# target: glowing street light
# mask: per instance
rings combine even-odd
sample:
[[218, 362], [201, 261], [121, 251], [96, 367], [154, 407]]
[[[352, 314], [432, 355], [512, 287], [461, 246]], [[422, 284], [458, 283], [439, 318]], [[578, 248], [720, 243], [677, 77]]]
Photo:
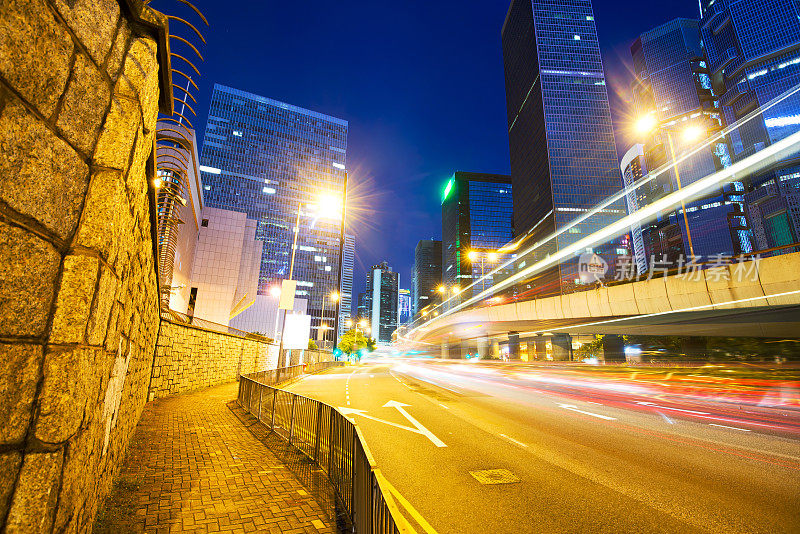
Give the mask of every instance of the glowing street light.
[[270, 295], [276, 298], [280, 297], [281, 292], [281, 288], [278, 286], [274, 286], [270, 288]]
[[[635, 127], [636, 131], [641, 135], [645, 135], [656, 129], [659, 125], [654, 115], [650, 113], [636, 122]], [[682, 188], [679, 171], [676, 159], [672, 134], [671, 130], [664, 126], [660, 127], [666, 134], [671, 156], [678, 189], [680, 191]], [[694, 124], [688, 126], [682, 130], [681, 135], [683, 141], [689, 143], [697, 140], [703, 135], [704, 131], [699, 125]], [[681, 206], [687, 235], [687, 239], [691, 255], [694, 256], [694, 251], [685, 203], [681, 198]]]
[[437, 292], [438, 292], [441, 294], [445, 294], [447, 290], [445, 286], [443, 285], [439, 285], [437, 288]]
[[658, 124], [657, 120], [653, 114], [649, 114], [644, 117], [640, 118], [635, 125], [636, 132], [642, 135], [649, 133], [655, 129]]
[[696, 125], [690, 125], [683, 129], [682, 136], [684, 142], [692, 142], [697, 140], [703, 135], [704, 131], [700, 126]]

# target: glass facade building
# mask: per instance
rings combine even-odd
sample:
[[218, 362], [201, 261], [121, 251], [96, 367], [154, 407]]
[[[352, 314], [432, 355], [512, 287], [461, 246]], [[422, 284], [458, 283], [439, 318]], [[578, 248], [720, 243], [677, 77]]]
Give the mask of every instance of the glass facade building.
[[[722, 129], [723, 120], [700, 43], [699, 22], [692, 19], [675, 19], [640, 35], [631, 48], [636, 79], [632, 86], [636, 121], [650, 119], [655, 126], [649, 133], [643, 133], [644, 152], [647, 168], [655, 170], [678, 161], [669, 171], [652, 174], [654, 178], [641, 188], [642, 207], [731, 164], [729, 144], [723, 139], [700, 152], [687, 154]], [[751, 241], [744, 214], [743, 184], [734, 182], [697, 201], [686, 204], [685, 215], [682, 209], [660, 215], [658, 219], [642, 228], [647, 257], [674, 262], [692, 255], [707, 260], [717, 255], [734, 255], [751, 251]], [[695, 138], [687, 138], [687, 132], [696, 132]]]
[[[514, 235], [523, 239], [527, 234], [535, 242], [558, 231], [597, 204], [622, 189], [606, 86], [592, 7], [590, 0], [512, 0], [501, 32], [504, 64], [511, 174], [514, 194]], [[624, 200], [620, 200], [559, 235], [536, 252], [527, 262], [537, 261], [618, 220], [625, 214]], [[578, 263], [576, 257], [526, 284], [533, 290], [547, 295], [569, 290], [577, 278]], [[597, 254], [615, 254], [616, 242], [595, 248]]]
[[[294, 262], [293, 279], [297, 281], [297, 298], [308, 299], [308, 312], [312, 317], [312, 339], [321, 323], [323, 300], [337, 290], [347, 299], [345, 288], [340, 286], [340, 259], [341, 217], [320, 217], [316, 208], [324, 192], [324, 201], [337, 206], [324, 206], [326, 212], [338, 214], [345, 191], [345, 168], [348, 125], [347, 121], [215, 83], [212, 94], [209, 114], [201, 156], [201, 169], [207, 206], [247, 213], [247, 217], [257, 221], [256, 239], [264, 242], [258, 278], [260, 295], [268, 293], [270, 287], [289, 277], [295, 223], [299, 211], [300, 221]], [[335, 314], [328, 299], [325, 308], [329, 323]]]
[[[637, 144], [631, 147], [623, 157], [620, 164], [626, 195], [626, 202], [629, 214], [633, 214], [646, 204], [647, 198], [643, 187], [633, 188], [647, 176], [647, 169], [644, 156], [643, 145]], [[642, 224], [636, 224], [631, 227], [631, 232], [633, 248], [633, 256], [639, 275], [646, 273], [648, 269], [648, 261], [647, 252], [644, 242]]]
[[436, 301], [437, 288], [442, 282], [442, 241], [436, 240], [420, 240], [415, 247], [414, 263], [412, 273], [412, 287], [411, 291], [412, 303], [412, 315], [416, 314], [426, 306]]
[[[370, 328], [368, 334], [381, 344], [389, 344], [392, 340], [392, 335], [398, 326], [399, 298], [399, 284], [398, 275], [385, 261], [374, 266], [367, 272], [366, 281], [366, 290], [364, 294], [363, 307], [364, 313]], [[363, 306], [360, 301], [359, 306]]]
[[355, 236], [350, 234], [344, 234], [341, 282], [339, 325], [339, 336], [343, 335], [347, 330], [346, 321], [352, 317], [352, 307], [353, 275], [355, 256]]
[[[504, 259], [502, 255], [489, 259], [490, 255], [513, 239], [513, 205], [511, 177], [506, 175], [464, 172], [456, 172], [445, 185], [442, 202], [442, 281], [450, 293], [454, 287], [464, 289], [480, 278], [482, 272], [489, 273]], [[472, 294], [476, 294], [493, 285], [493, 277], [487, 277], [484, 281], [473, 286]], [[469, 257], [470, 251], [475, 252], [473, 261]]]
[[[721, 109], [729, 126], [754, 111], [760, 111], [760, 117], [732, 131], [730, 135], [733, 161], [737, 161], [797, 131], [800, 126], [800, 100], [795, 96], [765, 110], [766, 104], [800, 83], [800, 19], [797, 1], [791, 0], [701, 0], [701, 35], [715, 90], [720, 96]], [[756, 249], [761, 250], [797, 242], [800, 238], [800, 168], [795, 161], [786, 161], [769, 171], [747, 179], [745, 201], [749, 225], [754, 235]]]
[[400, 288], [398, 295], [398, 325], [402, 325], [410, 321], [412, 317], [412, 299], [410, 290]]

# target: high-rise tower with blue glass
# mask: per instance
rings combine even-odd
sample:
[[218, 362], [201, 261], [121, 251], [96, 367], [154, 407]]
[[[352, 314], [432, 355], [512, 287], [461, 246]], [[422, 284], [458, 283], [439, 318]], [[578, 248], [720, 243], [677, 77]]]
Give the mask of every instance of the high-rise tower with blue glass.
[[[446, 287], [445, 297], [451, 296], [453, 290], [458, 291], [471, 287], [465, 295], [474, 295], [492, 287], [495, 275], [487, 276], [508, 257], [496, 251], [513, 239], [512, 212], [512, 194], [511, 177], [506, 175], [465, 172], [454, 172], [444, 188], [442, 201], [442, 269], [441, 280]], [[483, 274], [488, 275], [481, 281]]]
[[[532, 241], [536, 241], [561, 229], [601, 201], [622, 189], [609, 105], [592, 7], [590, 0], [512, 0], [501, 33], [503, 49], [510, 158], [514, 209], [514, 227], [516, 236], [530, 235]], [[535, 260], [561, 249], [625, 216], [625, 203], [621, 199], [554, 238], [534, 256]], [[531, 284], [545, 293], [567, 291], [576, 283], [578, 265], [576, 260], [563, 263], [555, 270]], [[600, 255], [616, 253], [615, 244], [610, 243], [595, 249]]]
[[[701, 35], [715, 90], [720, 96], [720, 104], [728, 125], [733, 125], [740, 119], [755, 111], [759, 116], [732, 131], [730, 136], [733, 160], [737, 161], [797, 131], [800, 126], [800, 98], [796, 95], [779, 104], [765, 108], [770, 101], [800, 83], [800, 9], [796, 0], [701, 0]], [[800, 240], [800, 165], [795, 161], [785, 161], [768, 172], [748, 178], [745, 198], [748, 218], [759, 250], [787, 245]]]
[[[644, 199], [641, 207], [730, 165], [730, 148], [723, 138], [698, 151], [698, 146], [707, 144], [706, 140], [721, 130], [723, 122], [717, 99], [713, 92], [710, 74], [702, 51], [698, 20], [678, 18], [642, 34], [630, 46], [636, 79], [632, 86], [636, 121], [652, 121], [653, 129], [648, 132], [641, 132], [647, 169], [658, 172], [636, 192]], [[678, 210], [663, 214], [642, 227], [643, 238], [648, 259], [674, 262], [692, 255], [706, 262], [718, 255], [732, 255], [750, 252], [750, 233], [746, 224], [743, 203], [743, 186], [739, 181], [722, 186], [713, 193]], [[670, 165], [669, 170], [659, 171], [663, 165]]]
[[[296, 297], [308, 300], [308, 312], [312, 317], [312, 338], [316, 338], [317, 330], [322, 323], [323, 297], [326, 321], [329, 327], [334, 321], [336, 307], [329, 298], [332, 292], [344, 292], [340, 284], [341, 217], [337, 218], [345, 191], [345, 167], [348, 125], [347, 121], [215, 83], [201, 155], [201, 168], [205, 199], [208, 206], [246, 213], [248, 217], [257, 221], [256, 239], [264, 242], [259, 275], [259, 292], [265, 292], [289, 277], [295, 222], [300, 213], [300, 221], [294, 260], [293, 279], [297, 281]], [[320, 208], [333, 217], [320, 217]], [[350, 301], [349, 295], [343, 295], [343, 303]], [[320, 201], [337, 206], [319, 206]], [[352, 280], [351, 273], [341, 278]]]

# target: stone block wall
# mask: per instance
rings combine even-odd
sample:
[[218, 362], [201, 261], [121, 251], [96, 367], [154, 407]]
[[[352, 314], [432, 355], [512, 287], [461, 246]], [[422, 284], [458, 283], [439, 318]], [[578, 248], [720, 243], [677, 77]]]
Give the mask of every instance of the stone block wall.
[[149, 391], [149, 400], [153, 399], [237, 380], [239, 375], [276, 368], [278, 357], [278, 346], [204, 329], [199, 327], [162, 320], [160, 332], [156, 348]]
[[107, 494], [145, 402], [159, 323], [158, 294], [152, 237], [150, 180], [152, 176], [154, 137], [160, 90], [158, 25], [166, 29], [166, 19], [136, 0], [5, 0], [0, 3], [0, 421], [0, 530], [7, 532], [90, 532], [99, 500]]

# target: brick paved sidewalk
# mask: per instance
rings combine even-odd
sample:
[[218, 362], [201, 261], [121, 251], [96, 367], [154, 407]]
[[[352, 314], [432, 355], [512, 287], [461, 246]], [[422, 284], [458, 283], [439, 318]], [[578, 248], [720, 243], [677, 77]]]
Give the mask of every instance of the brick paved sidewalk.
[[99, 513], [94, 532], [231, 532], [334, 533], [333, 523], [295, 476], [262, 442], [258, 441], [225, 404], [236, 397], [236, 383], [209, 388], [196, 392], [156, 400], [146, 405], [130, 446], [127, 458], [111, 494]]

